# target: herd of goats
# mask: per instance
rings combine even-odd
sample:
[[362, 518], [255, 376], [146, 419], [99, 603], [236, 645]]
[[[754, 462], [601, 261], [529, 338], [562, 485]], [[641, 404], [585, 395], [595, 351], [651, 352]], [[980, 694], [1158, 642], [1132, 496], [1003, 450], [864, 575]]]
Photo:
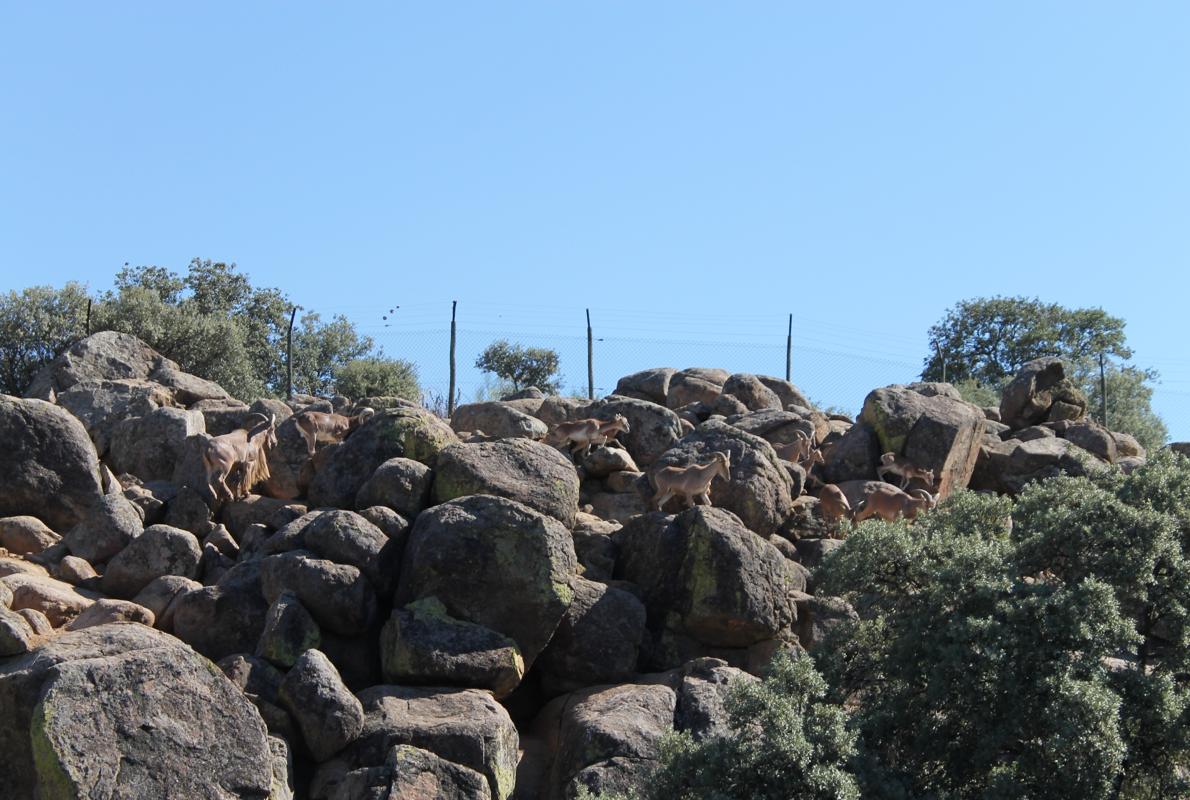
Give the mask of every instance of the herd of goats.
[[[773, 445], [779, 458], [799, 465], [810, 483], [818, 484], [818, 506], [821, 519], [834, 531], [843, 520], [853, 524], [875, 516], [890, 522], [901, 517], [911, 520], [937, 505], [938, 496], [923, 488], [909, 488], [914, 481], [933, 489], [936, 479], [931, 469], [924, 469], [891, 452], [883, 454], [876, 470], [879, 481], [865, 482], [862, 500], [853, 508], [840, 486], [824, 483], [814, 475], [814, 466], [824, 464], [824, 453], [811, 436], [797, 430], [793, 443]], [[216, 500], [244, 498], [252, 487], [270, 478], [267, 454], [276, 444], [276, 417], [252, 414], [246, 427], [205, 440], [202, 455], [208, 487]], [[688, 507], [696, 504], [711, 505], [710, 488], [716, 476], [730, 483], [730, 452], [715, 451], [707, 463], [657, 468], [648, 475], [655, 492], [649, 506], [658, 511], [671, 499], [680, 496]], [[560, 423], [550, 432], [546, 443], [567, 450], [572, 458], [584, 459], [594, 447], [614, 442], [619, 433], [630, 433], [629, 421], [618, 413], [610, 421], [592, 418]], [[375, 415], [373, 408], [362, 408], [353, 415], [306, 410], [294, 414], [296, 427], [306, 442], [309, 457], [314, 457], [317, 442], [340, 442]], [[888, 482], [889, 474], [900, 478], [899, 485]]]

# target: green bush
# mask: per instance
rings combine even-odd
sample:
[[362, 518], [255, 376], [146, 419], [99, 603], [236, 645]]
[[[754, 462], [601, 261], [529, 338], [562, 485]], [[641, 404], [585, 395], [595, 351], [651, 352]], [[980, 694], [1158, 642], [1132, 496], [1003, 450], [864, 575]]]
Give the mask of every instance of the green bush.
[[374, 396], [398, 396], [416, 402], [420, 401], [421, 394], [415, 366], [408, 361], [376, 357], [349, 360], [334, 372], [334, 383], [336, 392], [352, 399]]

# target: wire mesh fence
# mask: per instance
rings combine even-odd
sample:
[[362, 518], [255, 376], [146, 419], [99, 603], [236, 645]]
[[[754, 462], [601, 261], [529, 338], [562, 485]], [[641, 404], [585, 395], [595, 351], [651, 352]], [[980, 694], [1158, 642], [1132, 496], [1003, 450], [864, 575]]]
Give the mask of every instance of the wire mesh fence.
[[[928, 346], [926, 337], [897, 336], [831, 321], [803, 317], [762, 319], [748, 314], [619, 311], [592, 307], [591, 364], [595, 397], [612, 394], [620, 377], [654, 367], [712, 367], [785, 378], [788, 355], [791, 379], [816, 405], [851, 415], [857, 414], [867, 393], [876, 387], [919, 380]], [[585, 309], [536, 305], [518, 306], [462, 302], [458, 304], [456, 352], [456, 397], [459, 404], [495, 398], [503, 387], [497, 379], [475, 366], [479, 356], [490, 344], [501, 339], [526, 348], [548, 348], [558, 353], [561, 393], [581, 397], [588, 395], [588, 345]], [[388, 356], [413, 362], [426, 400], [444, 410], [450, 391], [450, 301], [371, 309], [362, 307], [349, 314]], [[1190, 363], [1183, 365], [1154, 365], [1163, 378], [1153, 386], [1152, 405], [1168, 426], [1172, 440], [1190, 439]]]

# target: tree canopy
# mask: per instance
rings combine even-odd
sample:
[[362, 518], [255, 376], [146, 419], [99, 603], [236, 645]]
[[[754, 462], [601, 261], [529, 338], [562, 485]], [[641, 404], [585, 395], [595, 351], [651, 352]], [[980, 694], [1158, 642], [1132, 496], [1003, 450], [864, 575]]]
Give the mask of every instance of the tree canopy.
[[1069, 309], [1054, 303], [1045, 303], [1035, 298], [998, 296], [961, 301], [949, 310], [941, 321], [929, 329], [930, 353], [923, 362], [923, 380], [938, 381], [943, 379], [943, 360], [947, 379], [951, 383], [973, 378], [981, 384], [996, 386], [1011, 378], [1027, 362], [1043, 356], [1055, 356], [1075, 362], [1103, 354], [1127, 360], [1133, 353], [1125, 344], [1124, 321], [1111, 316], [1101, 309]]
[[548, 348], [526, 347], [511, 344], [506, 340], [498, 340], [487, 347], [476, 360], [475, 366], [511, 383], [514, 390], [519, 390], [534, 386], [548, 394], [556, 394], [560, 388], [561, 380], [558, 374], [559, 357], [557, 352]]
[[1068, 374], [1088, 397], [1093, 415], [1099, 415], [1101, 392], [1098, 359], [1101, 354], [1106, 356], [1108, 428], [1134, 435], [1150, 451], [1163, 445], [1169, 432], [1150, 406], [1152, 390], [1147, 384], [1157, 379], [1157, 372], [1123, 363], [1134, 354], [1126, 344], [1125, 321], [1096, 308], [1072, 309], [1028, 297], [997, 297], [963, 300], [947, 311], [943, 319], [929, 329], [930, 353], [923, 362], [922, 380], [950, 382], [958, 387], [966, 400], [988, 406], [1025, 363], [1042, 356], [1056, 356], [1067, 362]]
[[[116, 274], [113, 287], [94, 298], [90, 331], [113, 330], [135, 335], [192, 374], [218, 382], [233, 395], [244, 400], [286, 392], [286, 333], [293, 304], [279, 288], [256, 287], [234, 264], [194, 258], [183, 276], [161, 266], [126, 266]], [[62, 288], [34, 287], [0, 296], [0, 391], [21, 395], [40, 368], [87, 333], [87, 290], [73, 282]], [[322, 395], [336, 391], [336, 375], [349, 363], [365, 357], [384, 361], [407, 378], [415, 374], [410, 363], [385, 359], [371, 338], [363, 335], [342, 315], [325, 322], [318, 313], [307, 311], [295, 326], [293, 346], [294, 391]], [[403, 394], [418, 394], [406, 379]]]
[[867, 797], [1046, 798], [1150, 798], [1182, 796], [1190, 788], [1184, 768], [1190, 763], [1190, 638], [1186, 619], [1190, 600], [1190, 463], [1164, 451], [1129, 476], [1054, 479], [1029, 486], [1015, 506], [1007, 499], [961, 492], [913, 525], [872, 522], [859, 527], [818, 572], [819, 592], [839, 595], [854, 603], [860, 620], [839, 626], [816, 654], [836, 701], [856, 708], [852, 721], [861, 736], [859, 770]]

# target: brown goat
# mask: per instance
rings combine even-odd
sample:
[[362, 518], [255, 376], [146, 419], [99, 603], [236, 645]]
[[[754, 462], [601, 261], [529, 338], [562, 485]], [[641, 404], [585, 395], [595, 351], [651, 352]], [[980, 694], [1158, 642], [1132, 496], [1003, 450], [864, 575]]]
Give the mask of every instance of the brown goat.
[[614, 440], [619, 432], [631, 433], [627, 418], [620, 414], [616, 414], [611, 421], [590, 418], [560, 423], [552, 431], [547, 441], [555, 446], [568, 445], [572, 454], [576, 452], [576, 448], [581, 447], [583, 458], [587, 455], [593, 445], [604, 445]]
[[799, 463], [809, 456], [814, 447], [813, 438], [800, 430], [794, 430], [795, 440], [790, 443], [772, 445], [781, 459], [795, 463]]
[[937, 503], [937, 496], [923, 490], [913, 490], [912, 496], [889, 484], [874, 486], [866, 495], [864, 500], [855, 513], [854, 520], [859, 522], [874, 516], [878, 516], [885, 521], [891, 522], [902, 516], [909, 520], [913, 520], [922, 512], [933, 509]]
[[836, 527], [840, 521], [845, 519], [849, 521], [853, 519], [854, 513], [846, 496], [840, 488], [834, 484], [827, 484], [822, 489], [818, 497], [819, 501], [819, 511], [822, 518], [831, 528]]
[[711, 461], [706, 464], [681, 467], [673, 466], [665, 467], [650, 474], [656, 492], [650, 504], [654, 509], [660, 510], [671, 497], [680, 495], [692, 506], [701, 499], [703, 504], [710, 505], [709, 488], [715, 477], [718, 476], [730, 482], [730, 452], [713, 452]]
[[887, 480], [886, 475], [891, 473], [900, 477], [901, 481], [899, 486], [903, 491], [914, 478], [919, 479], [932, 488], [935, 482], [935, 476], [932, 469], [923, 468], [892, 452], [881, 455], [881, 463], [876, 469], [877, 477], [883, 481]]
[[341, 442], [351, 433], [374, 416], [376, 411], [365, 407], [354, 415], [350, 416], [333, 413], [304, 410], [295, 415], [295, 424], [306, 442], [309, 457], [313, 457], [317, 441]]
[[[263, 419], [249, 429], [240, 428], [229, 433], [207, 439], [203, 445], [202, 456], [208, 486], [216, 500], [225, 497], [231, 501], [246, 496], [254, 485], [270, 477], [267, 456], [270, 449], [276, 444], [275, 415], [271, 415], [268, 419]], [[231, 476], [234, 490], [226, 481]]]

